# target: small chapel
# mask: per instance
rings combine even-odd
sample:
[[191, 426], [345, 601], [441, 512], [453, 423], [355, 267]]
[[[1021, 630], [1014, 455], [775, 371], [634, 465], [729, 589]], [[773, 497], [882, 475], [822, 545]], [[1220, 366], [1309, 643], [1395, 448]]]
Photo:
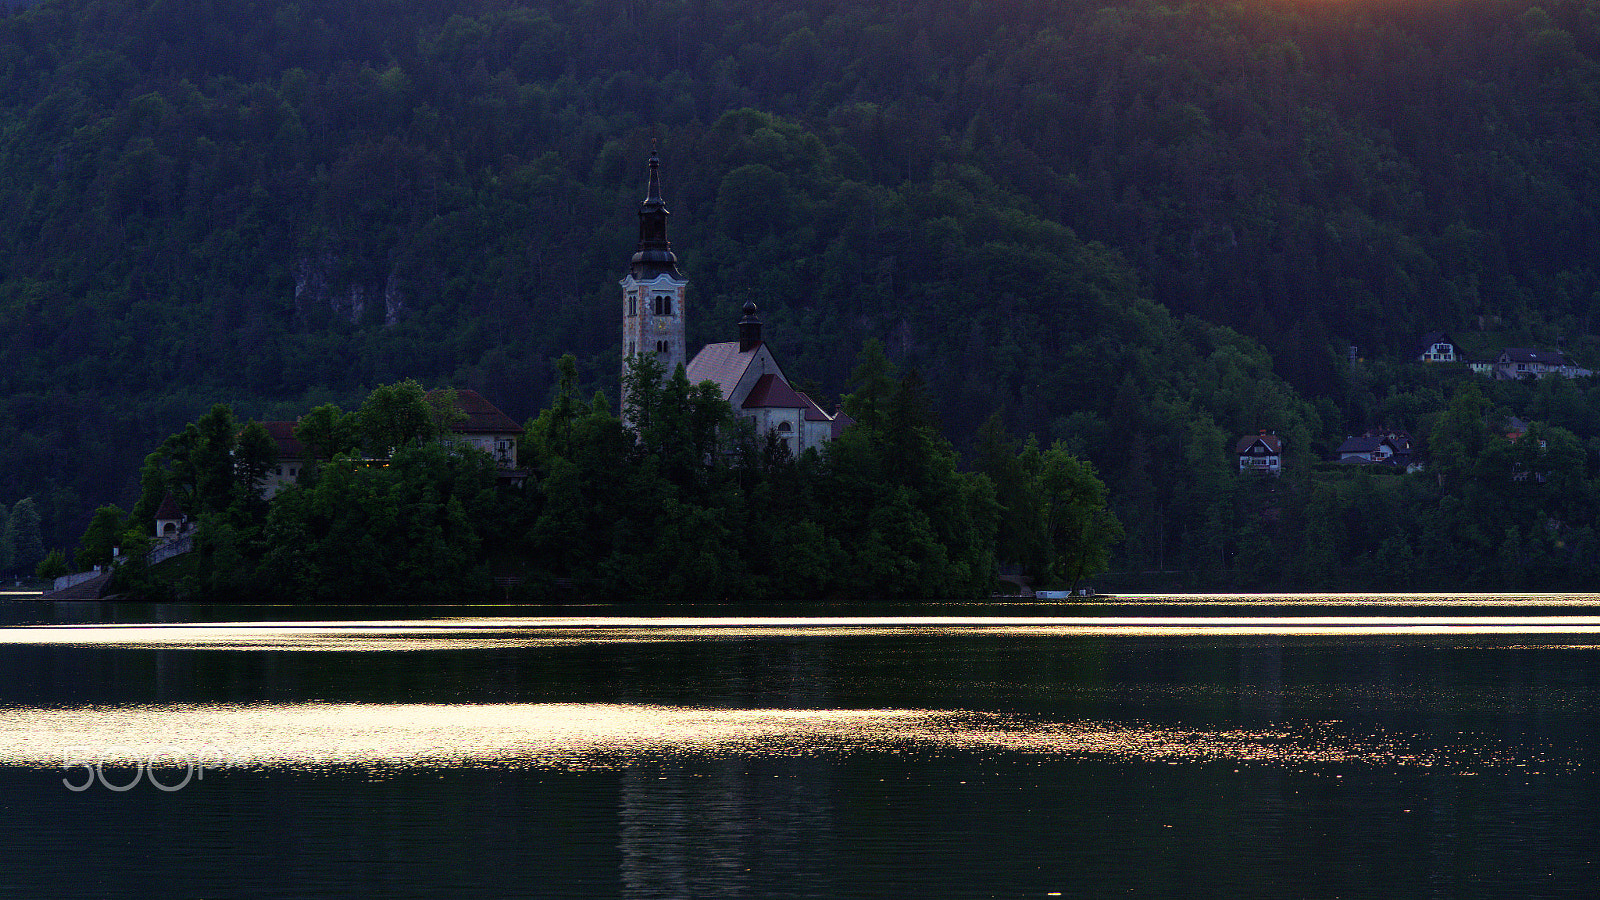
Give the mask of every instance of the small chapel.
[[828, 415], [811, 398], [791, 385], [762, 333], [762, 323], [755, 303], [745, 303], [737, 328], [738, 340], [705, 345], [692, 359], [686, 359], [687, 280], [680, 274], [667, 234], [668, 211], [661, 192], [658, 153], [649, 158], [647, 195], [639, 209], [639, 240], [626, 277], [621, 280], [624, 375], [628, 358], [637, 353], [655, 353], [668, 373], [683, 364], [690, 383], [714, 382], [737, 415], [753, 419], [758, 434], [774, 433], [796, 455], [836, 437], [854, 421], [840, 409]]

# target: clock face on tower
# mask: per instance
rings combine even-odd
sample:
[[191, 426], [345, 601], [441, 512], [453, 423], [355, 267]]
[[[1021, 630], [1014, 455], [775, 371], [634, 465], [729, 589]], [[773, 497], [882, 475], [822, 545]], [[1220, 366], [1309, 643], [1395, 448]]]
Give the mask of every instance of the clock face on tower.
[[656, 325], [656, 331], [665, 333], [669, 328], [669, 323], [663, 321], [659, 321], [655, 323]]

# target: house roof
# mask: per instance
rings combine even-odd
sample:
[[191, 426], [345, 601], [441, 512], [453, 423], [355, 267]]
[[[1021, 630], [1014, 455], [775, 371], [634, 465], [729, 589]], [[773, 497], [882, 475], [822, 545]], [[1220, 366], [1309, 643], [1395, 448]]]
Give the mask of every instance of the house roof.
[[288, 460], [305, 459], [308, 455], [302, 443], [294, 434], [294, 429], [298, 425], [298, 421], [272, 421], [260, 423], [276, 445], [279, 460]]
[[1376, 436], [1370, 435], [1348, 437], [1336, 451], [1341, 454], [1350, 453], [1364, 453], [1371, 452], [1379, 448], [1387, 439], [1381, 435]]
[[1398, 467], [1402, 462], [1395, 456], [1386, 457], [1381, 459], [1370, 459], [1357, 456], [1352, 456], [1347, 458], [1342, 458], [1336, 461], [1344, 465], [1357, 465]]
[[768, 408], [803, 409], [812, 405], [777, 375], [770, 373], [760, 376], [741, 405], [745, 409]]
[[1564, 366], [1568, 363], [1562, 351], [1547, 351], [1529, 348], [1506, 348], [1501, 356], [1509, 362], [1518, 363], [1538, 363], [1555, 366]]
[[185, 516], [171, 492], [167, 492], [164, 497], [155, 515], [156, 520], [182, 520]]
[[1281, 453], [1282, 447], [1282, 439], [1275, 435], [1258, 434], [1241, 437], [1236, 443], [1235, 454], [1243, 454], [1249, 451], [1251, 447], [1260, 442], [1272, 453]]
[[1409, 433], [1401, 430], [1367, 429], [1362, 436], [1386, 439], [1396, 451], [1408, 451], [1414, 442]]
[[835, 411], [831, 419], [831, 439], [837, 439], [845, 429], [856, 424], [855, 420], [843, 410], [842, 405], [836, 407]]
[[[457, 405], [468, 416], [465, 420], [451, 425], [451, 430], [458, 433], [501, 433], [522, 434], [525, 430], [475, 390], [457, 388], [455, 392]], [[436, 390], [428, 392], [430, 396], [440, 392]]]
[[1446, 333], [1439, 331], [1433, 331], [1424, 335], [1416, 351], [1417, 355], [1425, 354], [1430, 351], [1435, 344], [1442, 343], [1450, 344], [1453, 348], [1455, 343]]
[[810, 397], [804, 391], [796, 391], [797, 395], [806, 402], [807, 406], [804, 417], [806, 421], [830, 421], [830, 419]]
[[706, 344], [687, 365], [686, 374], [692, 385], [705, 381], [711, 381], [717, 384], [724, 400], [729, 400], [762, 345], [757, 345], [750, 350], [741, 352], [739, 341]]

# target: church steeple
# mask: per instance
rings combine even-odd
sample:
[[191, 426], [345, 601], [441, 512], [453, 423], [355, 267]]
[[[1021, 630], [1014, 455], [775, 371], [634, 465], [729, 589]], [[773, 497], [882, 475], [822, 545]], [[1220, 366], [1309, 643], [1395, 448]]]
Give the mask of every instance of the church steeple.
[[676, 257], [667, 238], [667, 218], [670, 214], [661, 195], [658, 153], [652, 152], [649, 162], [649, 179], [646, 199], [639, 206], [639, 240], [626, 277], [621, 280], [623, 375], [628, 374], [628, 358], [638, 354], [653, 353], [665, 373], [671, 374], [676, 367], [687, 363], [686, 346], [687, 282], [678, 271]]
[[676, 266], [677, 260], [667, 237], [667, 220], [670, 214], [661, 195], [658, 152], [653, 151], [649, 161], [649, 176], [647, 196], [639, 208], [639, 238], [637, 251], [632, 258], [630, 271], [636, 280], [648, 281], [663, 273], [676, 278], [681, 278]]
[[744, 317], [738, 322], [739, 338], [739, 349], [741, 353], [752, 351], [762, 343], [762, 321], [757, 315], [758, 309], [754, 301], [747, 301], [743, 306]]

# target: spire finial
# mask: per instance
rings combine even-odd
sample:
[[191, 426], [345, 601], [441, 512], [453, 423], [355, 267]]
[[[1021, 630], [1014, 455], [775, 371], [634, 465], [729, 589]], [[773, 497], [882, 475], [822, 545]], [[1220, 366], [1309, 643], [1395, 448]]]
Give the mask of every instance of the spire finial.
[[646, 203], [662, 203], [659, 175], [659, 150], [653, 147], [648, 165], [649, 175]]
[[659, 173], [660, 160], [658, 150], [653, 149], [649, 159], [647, 197], [641, 202], [639, 212], [639, 239], [638, 250], [633, 257], [631, 270], [636, 279], [648, 280], [665, 273], [677, 278], [676, 260], [667, 237], [667, 219], [670, 214], [662, 197]]

